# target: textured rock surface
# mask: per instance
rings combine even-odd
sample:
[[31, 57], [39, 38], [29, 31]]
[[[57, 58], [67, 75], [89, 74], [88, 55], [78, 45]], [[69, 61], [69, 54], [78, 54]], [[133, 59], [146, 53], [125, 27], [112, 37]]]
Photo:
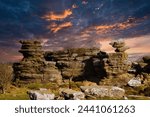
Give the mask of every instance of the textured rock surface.
[[22, 45], [21, 50], [19, 50], [23, 55], [23, 60], [18, 63], [14, 63], [13, 66], [14, 70], [15, 80], [19, 80], [25, 83], [32, 82], [37, 82], [50, 81], [54, 81], [58, 83], [60, 83], [62, 78], [61, 73], [59, 72], [57, 67], [55, 66], [56, 62], [49, 62], [45, 61], [42, 49], [41, 43], [38, 41], [31, 41], [27, 40], [29, 41], [20, 41], [20, 42]]
[[132, 87], [136, 87], [141, 86], [141, 79], [137, 77], [138, 78], [134, 77], [136, 78], [132, 78], [128, 83], [128, 85]]
[[128, 49], [130, 48], [126, 46], [125, 47], [125, 42], [124, 41], [120, 39], [121, 40], [114, 41], [109, 44], [113, 46], [111, 47], [114, 47], [116, 52], [124, 52]]
[[95, 56], [97, 56], [97, 54], [99, 51], [99, 49], [95, 48], [76, 48], [72, 49], [69, 49], [61, 51], [51, 52], [46, 52], [45, 55], [45, 59], [48, 61], [56, 61], [56, 65], [61, 72], [62, 76], [64, 79], [72, 77], [76, 79], [76, 80], [80, 80], [84, 78], [84, 79], [88, 79], [90, 76], [94, 76], [95, 75], [94, 68], [92, 62], [92, 58]]
[[55, 94], [51, 93], [46, 90], [41, 90], [43, 91], [39, 90], [37, 90], [33, 91], [35, 90], [31, 90], [26, 93], [28, 94], [30, 99], [33, 100], [54, 100], [55, 96]]
[[82, 80], [86, 80], [94, 82], [99, 83], [100, 79], [100, 78], [107, 77], [116, 77], [116, 75], [121, 75], [127, 73], [129, 68], [131, 67], [131, 62], [127, 61], [128, 55], [124, 52], [126, 47], [124, 42], [122, 41], [116, 41], [111, 43], [112, 46], [117, 50], [116, 53], [112, 53], [106, 54], [108, 53], [102, 52], [96, 48], [80, 48], [68, 49], [61, 51], [49, 52], [45, 52], [45, 54], [42, 50], [41, 43], [38, 41], [19, 41], [22, 45], [20, 52], [22, 53], [24, 58], [23, 58], [21, 62], [17, 63], [15, 63], [13, 67], [14, 67], [15, 78], [26, 82], [45, 81], [56, 82], [59, 84], [61, 84], [62, 79], [68, 79], [72, 78], [72, 79], [77, 81]]
[[82, 86], [80, 87], [83, 92], [87, 95], [90, 95], [100, 97], [105, 97], [118, 98], [122, 98], [125, 94], [125, 90], [118, 87], [110, 86]]
[[142, 80], [142, 83], [147, 84], [149, 84], [150, 82], [150, 56], [144, 56], [142, 60], [141, 60], [135, 65], [134, 66], [136, 70], [136, 75], [140, 75]]
[[21, 62], [20, 63], [16, 63], [12, 66], [14, 67], [15, 78], [23, 81], [35, 81], [37, 79], [42, 79], [42, 75], [40, 70], [41, 67], [42, 69], [44, 65], [43, 56], [43, 51], [41, 49], [42, 47], [39, 41], [20, 41], [20, 42], [22, 45], [21, 50], [18, 51], [21, 52], [23, 54], [23, 58]]
[[61, 73], [63, 78], [67, 78], [67, 79], [71, 77], [75, 77], [73, 78], [78, 77], [82, 76], [82, 75], [84, 71], [84, 63], [77, 61], [58, 61], [57, 64], [58, 68], [62, 69], [61, 70]]
[[109, 53], [107, 54], [103, 52], [104, 53], [99, 53], [99, 57], [101, 60], [101, 65], [104, 67], [102, 67], [104, 70], [106, 74], [106, 77], [113, 77], [115, 76], [116, 78], [116, 75], [120, 75], [124, 74], [128, 72], [128, 69], [130, 69], [132, 64], [130, 61], [127, 61], [128, 57], [127, 53], [125, 53], [125, 50], [129, 48], [125, 46], [125, 42], [123, 41], [115, 41], [109, 44], [116, 49], [116, 51], [115, 49], [116, 53]]
[[56, 62], [52, 62], [46, 61], [45, 64], [43, 71], [44, 75], [43, 73], [43, 78], [44, 82], [46, 79], [46, 81], [55, 82], [59, 84], [61, 84], [62, 80], [62, 76], [61, 73], [56, 66]]
[[61, 89], [60, 91], [62, 96], [66, 99], [64, 100], [81, 100], [85, 99], [85, 94], [83, 92], [77, 91], [70, 89]]

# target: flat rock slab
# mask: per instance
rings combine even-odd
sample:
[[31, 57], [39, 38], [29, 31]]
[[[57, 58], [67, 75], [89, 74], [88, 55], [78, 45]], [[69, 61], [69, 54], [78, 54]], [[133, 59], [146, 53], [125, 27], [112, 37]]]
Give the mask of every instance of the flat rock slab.
[[31, 90], [26, 93], [28, 94], [30, 99], [33, 100], [54, 100], [55, 96], [55, 94], [51, 93], [44, 89], [40, 90]]
[[83, 92], [77, 91], [70, 89], [60, 89], [60, 91], [63, 97], [67, 100], [81, 100], [85, 99], [85, 94]]
[[107, 97], [116, 98], [120, 98], [124, 97], [125, 93], [125, 90], [121, 88], [113, 86], [81, 86], [80, 89], [81, 87], [81, 91], [83, 91], [86, 95], [90, 95], [98, 97]]

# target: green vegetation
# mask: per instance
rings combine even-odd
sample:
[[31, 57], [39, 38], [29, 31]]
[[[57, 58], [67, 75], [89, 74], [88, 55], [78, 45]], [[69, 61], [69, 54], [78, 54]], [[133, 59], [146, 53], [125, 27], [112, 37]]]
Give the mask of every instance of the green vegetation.
[[0, 92], [1, 90], [0, 94], [1, 92], [2, 94], [6, 92], [4, 91], [7, 90], [7, 89], [11, 83], [12, 77], [12, 73], [13, 71], [11, 65], [7, 64], [2, 64], [1, 62], [0, 67]]
[[5, 94], [0, 94], [0, 100], [28, 100], [29, 98], [26, 92], [27, 92], [27, 89], [25, 88], [18, 88], [11, 85], [10, 84], [9, 90], [7, 90]]

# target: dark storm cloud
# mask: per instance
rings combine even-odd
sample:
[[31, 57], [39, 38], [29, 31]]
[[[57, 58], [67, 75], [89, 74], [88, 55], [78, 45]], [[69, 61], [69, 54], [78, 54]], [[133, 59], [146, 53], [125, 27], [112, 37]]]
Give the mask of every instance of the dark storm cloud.
[[100, 46], [96, 43], [98, 39], [99, 40], [107, 38], [127, 38], [145, 35], [148, 35], [150, 32], [150, 0], [0, 0], [0, 48], [2, 51], [2, 46], [6, 53], [11, 49], [14, 50], [19, 48], [17, 41], [21, 39], [28, 39], [37, 38], [42, 40], [46, 40], [48, 48], [61, 47], [85, 47]]

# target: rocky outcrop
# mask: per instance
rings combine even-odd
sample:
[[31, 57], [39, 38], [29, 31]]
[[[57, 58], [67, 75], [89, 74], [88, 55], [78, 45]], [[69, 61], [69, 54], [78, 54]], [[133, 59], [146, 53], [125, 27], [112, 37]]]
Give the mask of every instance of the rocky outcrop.
[[62, 77], [61, 73], [56, 66], [56, 62], [49, 61], [45, 61], [45, 65], [43, 71], [43, 81], [56, 82], [54, 83], [61, 84], [62, 82]]
[[150, 82], [150, 56], [144, 56], [142, 60], [140, 61], [135, 65], [134, 66], [136, 70], [136, 74], [141, 76], [142, 83], [147, 84], [149, 84]]
[[99, 51], [99, 49], [97, 48], [71, 48], [73, 49], [68, 49], [60, 51], [50, 52], [47, 51], [45, 54], [45, 59], [48, 61], [52, 61], [50, 60], [57, 61], [69, 61], [73, 60], [80, 61], [84, 61], [90, 58], [91, 57], [96, 56]]
[[[39, 100], [62, 99], [70, 100], [87, 99], [102, 99], [106, 97], [110, 99], [122, 99], [125, 95], [125, 89], [126, 91], [126, 95], [138, 94], [142, 94], [146, 96], [150, 95], [148, 91], [150, 82], [150, 57], [148, 56], [143, 57], [142, 61], [131, 63], [128, 59], [128, 55], [125, 51], [130, 48], [126, 47], [126, 46], [124, 41], [120, 40], [115, 41], [110, 43], [111, 47], [115, 48], [115, 53], [108, 53], [100, 51], [98, 48], [78, 48], [66, 49], [61, 51], [47, 52], [49, 51], [44, 52], [41, 45], [40, 41], [32, 41], [26, 40], [28, 41], [19, 41], [22, 45], [21, 50], [18, 51], [23, 54], [23, 59], [19, 62], [13, 64], [14, 72], [14, 80], [18, 83], [28, 84], [33, 82], [38, 84], [39, 82], [44, 84], [41, 85], [50, 84], [48, 88], [54, 91], [57, 96], [50, 92], [46, 90], [34, 90], [28, 91], [29, 98], [34, 100], [41, 99]], [[56, 91], [56, 86], [54, 89], [53, 85], [57, 86], [58, 91]], [[69, 87], [71, 89], [65, 89]]]
[[125, 47], [125, 42], [124, 41], [120, 39], [121, 40], [114, 41], [109, 44], [114, 48], [115, 48], [115, 52], [124, 52], [128, 49], [130, 48], [126, 46]]
[[17, 63], [16, 62], [13, 66], [15, 75], [15, 78], [23, 81], [30, 81], [30, 82], [35, 80], [38, 79], [42, 79], [42, 75], [43, 76], [40, 72], [40, 68], [43, 68], [44, 64], [43, 57], [43, 51], [41, 50], [42, 46], [41, 46], [40, 42], [36, 41], [20, 41], [20, 42], [22, 45], [21, 50], [18, 51], [23, 54], [23, 58], [21, 62]]
[[144, 57], [143, 58], [143, 62], [144, 60], [143, 65], [143, 67], [141, 64], [142, 71], [145, 73], [150, 74], [150, 56], [146, 56]]
[[63, 78], [66, 79], [73, 78], [77, 78], [82, 77], [84, 70], [84, 63], [77, 61], [59, 61], [58, 60], [57, 65], [61, 72]]
[[67, 49], [62, 51], [50, 52], [46, 52], [45, 55], [45, 59], [48, 61], [56, 61], [56, 65], [61, 72], [63, 78], [66, 79], [73, 77], [73, 79], [78, 80], [88, 79], [91, 76], [95, 76], [94, 67], [92, 62], [92, 58], [96, 56], [99, 51], [99, 49], [95, 48], [76, 48], [72, 49]]
[[98, 97], [103, 97], [118, 98], [123, 98], [125, 94], [125, 90], [121, 88], [112, 86], [81, 86], [80, 89], [81, 87], [81, 92], [82, 90], [85, 94], [86, 95], [90, 95]]
[[126, 54], [125, 51], [126, 50], [129, 48], [125, 46], [125, 42], [120, 40], [117, 41], [111, 42], [110, 45], [115, 48], [115, 52], [117, 53], [107, 53], [109, 54], [102, 52], [104, 53], [100, 52], [99, 55], [99, 57], [101, 61], [100, 60], [101, 64], [101, 65], [106, 74], [106, 77], [116, 77], [116, 76], [124, 74], [128, 72], [128, 68], [129, 70], [131, 66], [131, 62], [127, 60], [128, 58], [127, 52]]
[[23, 54], [23, 58], [19, 63], [15, 63], [13, 64], [15, 79], [14, 79], [15, 81], [18, 80], [22, 82], [23, 83], [35, 82], [52, 81], [61, 82], [62, 77], [60, 73], [55, 65], [57, 63], [53, 62], [49, 62], [45, 61], [42, 49], [41, 43], [38, 41], [30, 41], [26, 40], [28, 41], [20, 41], [20, 42], [22, 45], [21, 50], [18, 51]]
[[70, 79], [75, 81], [86, 80], [98, 83], [103, 77], [116, 77], [117, 75], [121, 75], [127, 73], [129, 68], [131, 67], [131, 63], [127, 60], [127, 55], [124, 51], [128, 48], [123, 41], [117, 41], [110, 43], [115, 49], [116, 53], [109, 53], [101, 52], [99, 49], [95, 48], [81, 48], [67, 49], [62, 51], [48, 52], [43, 52], [42, 49], [41, 43], [38, 41], [19, 41], [22, 45], [20, 52], [24, 55], [22, 61], [13, 65], [15, 77], [15, 79], [18, 79], [27, 83], [30, 82], [41, 81], [45, 81], [56, 82], [59, 84], [61, 84], [62, 79]]

